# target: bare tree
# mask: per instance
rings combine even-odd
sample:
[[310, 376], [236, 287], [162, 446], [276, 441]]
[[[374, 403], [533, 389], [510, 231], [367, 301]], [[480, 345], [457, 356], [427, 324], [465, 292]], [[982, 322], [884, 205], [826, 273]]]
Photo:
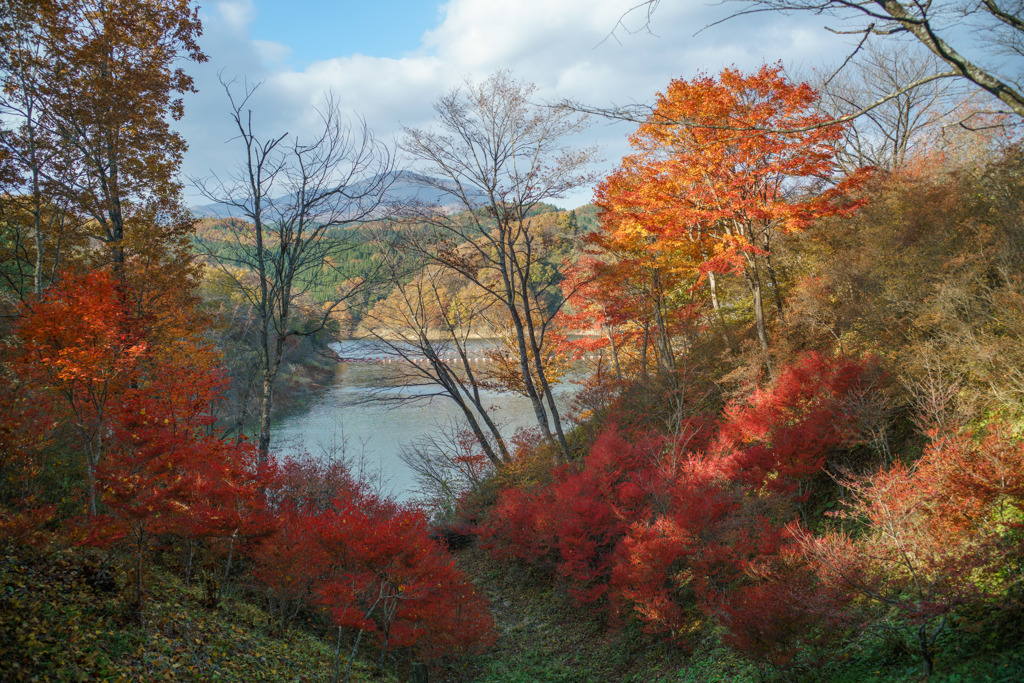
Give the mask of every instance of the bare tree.
[[865, 47], [846, 69], [815, 84], [820, 93], [820, 107], [833, 118], [854, 114], [891, 93], [900, 94], [855, 118], [846, 129], [842, 146], [837, 148], [837, 161], [846, 173], [867, 165], [892, 171], [906, 164], [910, 151], [922, 145], [935, 149], [945, 149], [954, 142], [947, 132], [969, 115], [964, 106], [970, 99], [965, 85], [948, 79], [936, 80], [906, 91], [906, 86], [939, 71], [939, 58], [909, 48], [906, 44], [880, 46], [872, 44]]
[[[930, 74], [919, 81], [903, 84], [858, 111], [838, 119], [849, 120], [924, 83], [943, 78], [961, 78], [999, 100], [1006, 112], [1024, 118], [1024, 80], [1019, 59], [1024, 56], [1024, 0], [975, 0], [967, 3], [957, 0], [735, 0], [746, 6], [715, 23], [721, 23], [744, 15], [768, 12], [791, 13], [801, 11], [833, 17], [841, 23], [830, 30], [836, 33], [859, 36], [860, 40], [845, 62], [851, 61], [873, 36], [888, 40], [907, 37], [925, 47], [946, 67], [944, 71]], [[648, 24], [662, 0], [642, 0], [626, 12], [645, 12]], [[955, 48], [949, 39], [967, 43], [972, 32], [980, 45], [968, 45], [971, 56]]]
[[216, 178], [196, 183], [201, 193], [244, 221], [224, 223], [230, 244], [226, 250], [207, 243], [207, 256], [226, 274], [255, 311], [261, 380], [259, 451], [261, 462], [268, 458], [274, 382], [278, 374], [289, 337], [313, 335], [324, 330], [333, 313], [354, 290], [337, 291], [323, 301], [312, 302], [313, 292], [331, 281], [332, 271], [354, 245], [349, 227], [380, 216], [388, 188], [395, 178], [393, 156], [385, 145], [376, 140], [363, 121], [352, 129], [331, 97], [320, 110], [321, 131], [308, 143], [286, 133], [262, 138], [254, 128], [250, 101], [258, 86], [246, 84], [240, 97], [235, 95], [232, 82], [223, 82], [244, 155], [237, 171], [225, 179]]
[[460, 495], [479, 486], [489, 469], [475, 457], [472, 440], [464, 438], [465, 432], [461, 425], [454, 422], [438, 425], [436, 431], [402, 447], [399, 456], [415, 474], [419, 499], [433, 510], [435, 515], [450, 516]]
[[392, 382], [401, 387], [434, 387], [434, 392], [389, 394], [389, 400], [425, 401], [440, 396], [450, 399], [459, 407], [468, 426], [483, 451], [495, 468], [500, 468], [511, 459], [499, 427], [490, 415], [483, 390], [483, 376], [471, 358], [470, 340], [481, 328], [488, 310], [496, 304], [492, 298], [469, 292], [468, 281], [457, 272], [400, 252], [384, 252], [382, 256], [384, 280], [391, 289], [390, 295], [365, 314], [364, 325], [376, 341], [377, 351], [400, 362], [395, 368]]
[[418, 183], [444, 195], [459, 211], [441, 206], [421, 207], [415, 218], [430, 227], [428, 239], [408, 240], [405, 245], [431, 262], [462, 275], [498, 303], [509, 319], [524, 392], [531, 401], [539, 428], [548, 440], [556, 440], [565, 458], [570, 456], [545, 363], [545, 336], [554, 317], [550, 294], [556, 290], [556, 278], [540, 268], [545, 252], [542, 234], [531, 225], [530, 212], [540, 203], [592, 182], [596, 177], [588, 168], [596, 152], [565, 146], [564, 138], [584, 129], [585, 117], [565, 109], [542, 106], [530, 102], [536, 86], [516, 81], [508, 72], [498, 72], [480, 84], [468, 83], [435, 102], [435, 129], [406, 129], [401, 146], [429, 174], [415, 178]]

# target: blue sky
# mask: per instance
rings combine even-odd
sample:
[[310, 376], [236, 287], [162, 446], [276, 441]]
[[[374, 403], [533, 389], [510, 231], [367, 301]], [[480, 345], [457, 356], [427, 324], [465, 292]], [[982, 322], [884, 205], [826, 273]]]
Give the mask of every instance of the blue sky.
[[396, 58], [417, 49], [424, 32], [438, 24], [441, 14], [439, 4], [423, 0], [296, 0], [289, 2], [258, 0], [254, 3], [254, 14], [249, 29], [252, 39], [279, 43], [291, 47], [291, 56], [288, 62], [293, 68], [302, 68], [316, 61], [329, 59], [344, 54], [361, 54], [370, 56]]

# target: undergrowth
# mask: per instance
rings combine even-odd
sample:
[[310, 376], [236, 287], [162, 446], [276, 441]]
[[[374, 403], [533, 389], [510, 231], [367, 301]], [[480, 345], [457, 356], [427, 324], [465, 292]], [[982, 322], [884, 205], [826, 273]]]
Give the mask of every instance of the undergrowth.
[[[121, 593], [127, 576], [101, 576], [89, 555], [74, 549], [44, 555], [23, 546], [10, 546], [0, 554], [0, 681], [282, 681], [311, 682], [331, 680], [334, 648], [315, 633], [297, 629], [272, 633], [273, 619], [256, 604], [229, 596], [215, 609], [206, 608], [203, 586], [186, 587], [178, 577], [158, 567], [152, 568], [143, 616], [133, 615]], [[394, 679], [358, 661], [354, 664], [352, 681], [385, 681]], [[342, 654], [342, 673], [347, 662]]]

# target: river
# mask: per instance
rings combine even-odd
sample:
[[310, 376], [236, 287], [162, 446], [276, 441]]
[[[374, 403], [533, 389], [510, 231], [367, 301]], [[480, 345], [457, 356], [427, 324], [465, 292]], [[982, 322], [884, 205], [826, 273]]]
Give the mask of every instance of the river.
[[[402, 375], [400, 365], [380, 352], [372, 342], [351, 340], [342, 342], [333, 348], [343, 360], [339, 365], [332, 385], [312, 402], [305, 411], [289, 416], [273, 426], [271, 447], [280, 452], [303, 450], [319, 457], [344, 456], [381, 488], [383, 493], [399, 500], [411, 500], [416, 484], [412, 472], [399, 456], [402, 447], [452, 423], [461, 421], [461, 411], [449, 398], [428, 395], [437, 389], [421, 386], [394, 386]], [[517, 429], [536, 425], [529, 399], [511, 393], [487, 391], [483, 393], [493, 409], [491, 413], [507, 437]], [[470, 342], [470, 355], [483, 364], [485, 350], [493, 344], [485, 340]], [[576, 387], [570, 383], [563, 383], [555, 392], [562, 410]]]

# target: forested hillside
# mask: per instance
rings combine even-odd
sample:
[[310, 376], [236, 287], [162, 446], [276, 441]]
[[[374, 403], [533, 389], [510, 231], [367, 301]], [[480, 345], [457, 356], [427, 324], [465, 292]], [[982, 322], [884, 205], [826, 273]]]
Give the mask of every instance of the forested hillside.
[[[903, 680], [1014, 681], [1024, 677], [1024, 155], [1018, 90], [979, 70], [940, 75], [966, 85], [947, 89], [898, 69], [880, 47], [850, 62], [847, 81], [803, 82], [778, 64], [673, 79], [649, 107], [600, 112], [635, 124], [628, 155], [607, 175], [594, 171], [596, 148], [576, 144], [590, 123], [584, 107], [538, 105], [534, 86], [503, 70], [438, 98], [430, 125], [405, 128], [394, 150], [329, 106], [319, 110], [320, 138], [258, 133], [248, 104], [259, 86], [225, 81], [244, 174], [198, 183], [206, 198], [238, 210], [237, 217], [196, 219], [185, 209], [179, 172], [186, 142], [175, 129], [200, 51], [201, 15], [187, 2], [3, 2], [0, 51], [0, 680], [829, 681]], [[394, 367], [394, 386], [429, 387], [431, 397], [455, 407], [460, 420], [407, 446], [403, 457], [419, 478], [408, 503], [384, 496], [343, 453], [278, 453], [271, 439], [277, 419], [335, 380], [337, 340], [364, 340]], [[521, 396], [532, 427], [510, 431], [492, 406], [494, 391]], [[431, 202], [388, 197], [400, 160], [419, 170], [401, 177]], [[594, 187], [594, 203], [569, 211], [553, 204], [570, 192]], [[884, 84], [896, 87], [872, 107], [850, 83]], [[1017, 36], [1018, 15], [986, 2], [987, 12]], [[926, 22], [890, 14], [901, 3], [883, 3], [901, 32]]]

